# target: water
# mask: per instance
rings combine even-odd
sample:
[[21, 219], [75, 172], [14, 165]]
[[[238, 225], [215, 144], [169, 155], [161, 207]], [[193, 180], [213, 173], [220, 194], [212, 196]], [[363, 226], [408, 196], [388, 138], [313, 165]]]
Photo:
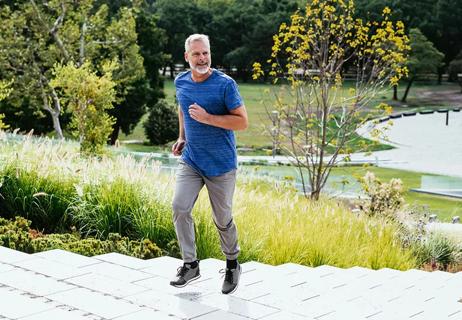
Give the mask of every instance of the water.
[[[278, 181], [282, 181], [293, 184], [300, 192], [303, 192], [303, 185], [299, 172], [295, 167], [287, 166], [248, 165], [241, 165], [238, 168], [241, 173], [259, 178], [266, 178]], [[356, 179], [350, 176], [340, 175], [335, 175], [331, 174], [328, 179], [324, 191], [331, 196], [349, 198], [356, 198], [362, 194], [360, 185]], [[114, 150], [115, 153], [128, 154], [139, 160], [148, 158], [148, 162], [151, 160], [161, 162], [161, 171], [167, 173], [172, 174], [176, 170], [178, 159], [167, 154], [155, 153], [135, 152], [120, 150]], [[305, 174], [305, 189], [309, 191], [308, 177]]]

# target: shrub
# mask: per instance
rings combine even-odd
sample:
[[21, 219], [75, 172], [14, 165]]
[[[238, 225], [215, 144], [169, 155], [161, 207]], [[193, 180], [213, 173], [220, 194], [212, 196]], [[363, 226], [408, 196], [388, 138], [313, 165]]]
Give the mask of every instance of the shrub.
[[437, 233], [435, 234], [431, 234], [422, 240], [417, 248], [416, 253], [420, 265], [429, 265], [433, 269], [438, 269], [447, 270], [450, 265], [462, 263], [462, 248], [460, 244], [456, 244], [455, 242], [441, 234]]
[[107, 240], [101, 240], [93, 238], [88, 238], [82, 239], [78, 233], [71, 233], [43, 235], [30, 228], [30, 221], [21, 217], [16, 217], [14, 221], [0, 218], [0, 245], [25, 252], [32, 253], [55, 249], [61, 249], [88, 256], [98, 255], [112, 252], [116, 252], [144, 259], [148, 259], [158, 257], [162, 255], [161, 249], [155, 244], [148, 239], [138, 240], [131, 240], [118, 234], [110, 233]]
[[30, 221], [24, 218], [20, 217], [16, 217], [15, 221], [11, 221], [6, 219], [0, 218], [0, 246], [4, 246], [12, 249], [19, 250], [25, 252], [31, 252], [31, 247], [30, 243], [31, 239], [29, 232], [30, 228]]
[[402, 195], [402, 183], [400, 179], [391, 179], [389, 183], [381, 182], [373, 173], [368, 171], [364, 177], [360, 179], [363, 189], [369, 197], [369, 200], [365, 203], [364, 208], [365, 212], [371, 216], [381, 215], [385, 217], [395, 219], [395, 213], [404, 202]]
[[149, 117], [143, 125], [145, 130], [145, 133], [149, 140], [151, 144], [156, 145], [161, 145], [178, 138], [179, 131], [178, 124], [178, 118], [177, 113], [174, 107], [169, 105], [165, 100], [161, 100], [150, 110]]
[[462, 49], [455, 58], [450, 62], [448, 70], [449, 76], [450, 81], [455, 81], [459, 80], [460, 83], [462, 83], [462, 79], [459, 79], [458, 74], [462, 74]]

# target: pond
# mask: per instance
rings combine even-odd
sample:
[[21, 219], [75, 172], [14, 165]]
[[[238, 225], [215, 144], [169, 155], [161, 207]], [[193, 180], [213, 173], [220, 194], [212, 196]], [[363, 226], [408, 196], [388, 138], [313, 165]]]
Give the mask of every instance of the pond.
[[[254, 176], [258, 178], [264, 178], [273, 179], [276, 181], [284, 181], [288, 183], [292, 183], [300, 192], [303, 192], [303, 187], [299, 172], [295, 167], [286, 165], [268, 165], [265, 163], [250, 165], [248, 161], [243, 164], [239, 164], [239, 172], [247, 175]], [[351, 176], [331, 174], [323, 190], [331, 196], [346, 198], [356, 198], [364, 193], [361, 192], [361, 187], [356, 178]], [[169, 154], [136, 152], [131, 152], [120, 150], [115, 150], [116, 153], [129, 153], [137, 159], [149, 158], [153, 161], [158, 161], [162, 163], [161, 171], [171, 174], [176, 170], [178, 159]], [[305, 173], [305, 184], [307, 181], [307, 177]]]

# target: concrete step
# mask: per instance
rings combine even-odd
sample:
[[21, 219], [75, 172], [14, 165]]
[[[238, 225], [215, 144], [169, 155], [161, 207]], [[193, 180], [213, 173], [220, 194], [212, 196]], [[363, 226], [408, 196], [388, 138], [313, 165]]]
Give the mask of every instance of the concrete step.
[[326, 265], [313, 268], [290, 263], [274, 266], [252, 261], [242, 264], [243, 272], [238, 290], [231, 295], [221, 295], [223, 276], [219, 271], [225, 267], [225, 261], [216, 259], [200, 260], [201, 278], [182, 288], [176, 288], [169, 285], [182, 261], [171, 257], [165, 257], [143, 260], [115, 253], [86, 257], [61, 250], [52, 250], [31, 255], [0, 247], [0, 319], [26, 319], [30, 320], [77, 319], [95, 320], [112, 319], [124, 320], [163, 319], [225, 319], [234, 320], [253, 319], [280, 320], [291, 319], [352, 320], [457, 319], [462, 320], [462, 303], [458, 302], [462, 297], [462, 273], [428, 272], [417, 270], [400, 271], [385, 268], [378, 270], [356, 267], [344, 269]]

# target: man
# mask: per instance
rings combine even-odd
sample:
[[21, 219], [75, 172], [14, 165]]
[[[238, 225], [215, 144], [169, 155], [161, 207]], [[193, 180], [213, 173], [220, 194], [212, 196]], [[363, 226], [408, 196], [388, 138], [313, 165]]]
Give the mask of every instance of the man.
[[245, 130], [248, 124], [247, 113], [235, 81], [220, 71], [211, 68], [211, 57], [209, 40], [206, 35], [194, 34], [186, 39], [184, 56], [190, 67], [190, 71], [179, 74], [175, 80], [176, 93], [179, 104], [179, 138], [172, 148], [173, 155], [182, 155], [178, 168], [175, 193], [173, 201], [173, 219], [184, 263], [179, 269], [175, 280], [169, 283], [174, 286], [181, 287], [200, 277], [199, 264], [196, 254], [195, 237], [192, 209], [201, 189], [205, 185], [208, 191], [213, 213], [213, 219], [219, 233], [222, 251], [226, 257], [225, 277], [222, 288], [222, 293], [227, 294], [234, 292], [237, 288], [241, 272], [241, 267], [237, 260], [239, 249], [236, 227], [232, 215], [232, 202], [236, 179], [237, 157], [233, 130]]

